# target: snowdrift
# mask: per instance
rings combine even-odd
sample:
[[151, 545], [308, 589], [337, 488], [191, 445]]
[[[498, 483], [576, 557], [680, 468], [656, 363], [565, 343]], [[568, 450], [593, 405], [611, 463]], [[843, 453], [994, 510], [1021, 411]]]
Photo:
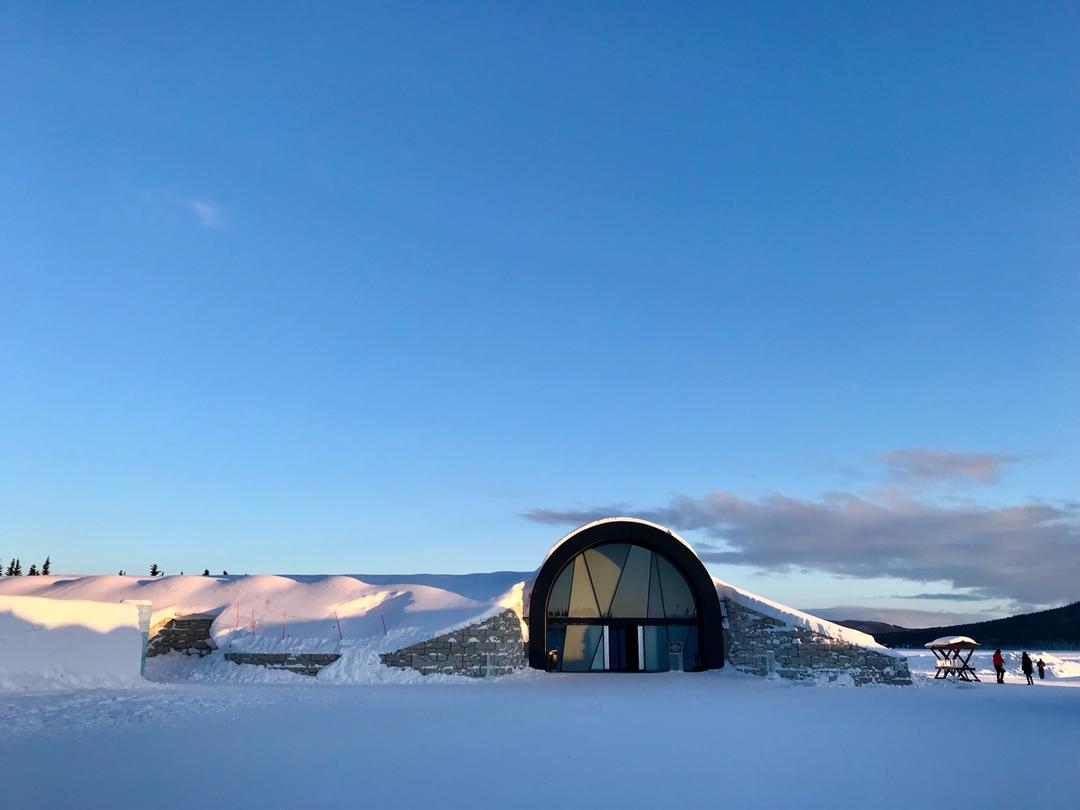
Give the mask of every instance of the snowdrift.
[[[456, 575], [202, 576], [136, 577], [124, 576], [0, 578], [0, 595], [15, 593], [60, 601], [93, 599], [104, 603], [135, 599], [152, 601], [151, 635], [172, 617], [199, 613], [214, 615], [211, 636], [218, 649], [242, 652], [338, 652], [343, 658], [319, 676], [326, 679], [369, 680], [379, 668], [378, 653], [392, 651], [487, 617], [507, 607], [518, 610], [524, 581], [531, 573], [497, 572], [486, 574]], [[208, 675], [220, 656], [211, 656], [216, 660], [191, 671]], [[214, 670], [220, 675], [244, 669], [226, 663], [228, 669]], [[170, 666], [151, 658], [152, 670]]]
[[144, 639], [138, 620], [138, 608], [134, 605], [114, 604], [78, 599], [53, 599], [36, 597], [0, 595], [0, 689], [35, 689], [60, 687], [126, 685], [139, 681]]
[[117, 602], [134, 599], [150, 600], [153, 605], [152, 625], [158, 626], [175, 616], [206, 612], [215, 616], [214, 635], [236, 632], [265, 636], [267, 642], [285, 626], [285, 638], [339, 639], [338, 625], [344, 637], [365, 638], [407, 628], [421, 632], [436, 631], [476, 617], [497, 604], [500, 598], [515, 584], [530, 575], [517, 572], [500, 572], [478, 575], [352, 575], [296, 576], [267, 575], [215, 577], [191, 576], [144, 577], [122, 576], [0, 578], [0, 594]]

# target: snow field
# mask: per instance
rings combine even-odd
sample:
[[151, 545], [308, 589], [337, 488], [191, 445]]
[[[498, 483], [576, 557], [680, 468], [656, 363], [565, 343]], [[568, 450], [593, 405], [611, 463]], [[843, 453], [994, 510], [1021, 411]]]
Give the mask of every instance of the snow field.
[[[1080, 690], [984, 684], [968, 688], [931, 684], [918, 688], [821, 689], [793, 686], [722, 672], [705, 674], [513, 676], [498, 680], [297, 689], [294, 685], [156, 684], [141, 689], [78, 691], [56, 694], [0, 695], [0, 760], [13, 778], [5, 789], [5, 806], [27, 810], [42, 808], [246, 808], [386, 806], [420, 808], [522, 807], [631, 808], [731, 806], [749, 808], [911, 808], [936, 805], [935, 786], [962, 781], [963, 806], [983, 808], [1067, 808], [1079, 805], [1074, 773], [1080, 757]], [[942, 746], [942, 735], [961, 736], [963, 745]]]

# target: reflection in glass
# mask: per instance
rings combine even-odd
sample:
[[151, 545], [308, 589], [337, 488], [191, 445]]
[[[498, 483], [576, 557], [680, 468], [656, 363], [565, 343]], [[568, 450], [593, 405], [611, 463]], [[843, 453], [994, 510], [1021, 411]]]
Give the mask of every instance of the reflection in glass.
[[610, 616], [618, 618], [639, 618], [647, 616], [650, 564], [653, 553], [639, 546], [631, 546], [611, 605]]
[[604, 633], [604, 627], [600, 625], [601, 637], [598, 643], [595, 651], [590, 669], [593, 671], [601, 671], [606, 669], [606, 654], [607, 634]]
[[596, 655], [603, 636], [603, 626], [596, 624], [566, 625], [564, 650], [561, 659], [561, 670], [569, 672], [581, 672], [588, 671]]
[[592, 582], [601, 615], [607, 615], [629, 550], [629, 544], [604, 544], [584, 551], [584, 556], [588, 564]]
[[684, 670], [697, 670], [700, 666], [699, 632], [696, 626], [687, 627], [687, 631], [684, 644], [683, 661], [683, 666]]
[[648, 625], [643, 627], [643, 631], [645, 650], [645, 670], [651, 672], [658, 672], [667, 671], [669, 668], [667, 627], [663, 625]]
[[649, 592], [648, 601], [648, 618], [665, 618], [664, 606], [660, 581], [657, 566], [657, 555], [651, 555]]
[[694, 616], [696, 612], [693, 596], [687, 582], [667, 559], [659, 555], [655, 555], [657, 560], [665, 609], [665, 615], [669, 618], [684, 618]]
[[580, 554], [575, 560], [570, 599], [569, 616], [581, 618], [599, 618], [600, 614], [597, 605], [586, 564], [583, 558]]
[[563, 569], [552, 588], [549, 595], [547, 613], [548, 617], [564, 617], [568, 616], [572, 580], [575, 563], [573, 560]]

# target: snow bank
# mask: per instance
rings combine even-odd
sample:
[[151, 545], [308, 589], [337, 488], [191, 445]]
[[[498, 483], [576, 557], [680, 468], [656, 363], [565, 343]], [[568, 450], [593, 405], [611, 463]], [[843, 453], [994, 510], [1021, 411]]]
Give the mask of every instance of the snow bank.
[[[1029, 656], [1034, 664], [1040, 659], [1044, 660], [1046, 677], [1052, 679], [1080, 678], [1080, 661], [1065, 659], [1048, 652], [1029, 652]], [[1003, 653], [1006, 663], [1006, 669], [1022, 675], [1021, 663], [1022, 659], [1022, 652], [1017, 651]], [[1039, 677], [1035, 668], [1035, 678]]]
[[37, 597], [0, 595], [0, 689], [29, 689], [82, 686], [126, 685], [139, 681], [144, 638], [139, 626], [138, 606], [76, 599], [53, 599]]
[[0, 578], [0, 594], [16, 593], [65, 600], [90, 599], [112, 602], [143, 598], [153, 603], [152, 627], [156, 629], [174, 616], [205, 613], [216, 617], [210, 633], [219, 649], [243, 652], [338, 652], [353, 658], [399, 649], [520, 604], [523, 581], [529, 575], [516, 572], [497, 572], [489, 574], [455, 575], [408, 575], [252, 576], [206, 577], [200, 576], [136, 577], [113, 576]]
[[782, 622], [789, 627], [801, 627], [826, 637], [863, 647], [872, 648], [883, 654], [899, 658], [905, 657], [880, 644], [870, 635], [817, 617], [736, 587], [714, 577], [714, 583], [721, 598], [727, 598], [747, 608]]

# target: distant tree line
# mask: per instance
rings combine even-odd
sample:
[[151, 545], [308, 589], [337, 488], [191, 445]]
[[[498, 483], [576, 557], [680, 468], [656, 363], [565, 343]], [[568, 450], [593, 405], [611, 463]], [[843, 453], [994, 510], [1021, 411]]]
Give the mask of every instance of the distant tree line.
[[[20, 558], [12, 558], [6, 568], [0, 571], [0, 575], [11, 577], [12, 576], [21, 576], [24, 574]], [[51, 558], [47, 556], [40, 568], [35, 564], [31, 564], [26, 574], [29, 576], [49, 575], [51, 570]]]
[[919, 647], [934, 639], [945, 636], [964, 635], [971, 637], [984, 648], [1021, 649], [1080, 649], [1080, 601], [1056, 608], [989, 621], [928, 628], [878, 633], [873, 634], [877, 641], [885, 646], [909, 648]]
[[[6, 568], [0, 562], [0, 576], [23, 576], [24, 572], [20, 558], [12, 558]], [[48, 555], [40, 567], [33, 562], [24, 574], [28, 576], [48, 576], [51, 572], [51, 559]], [[165, 571], [155, 563], [150, 566], [149, 573], [151, 577], [165, 576]], [[202, 576], [211, 576], [209, 569], [205, 567]], [[121, 576], [126, 576], [127, 572], [122, 569], [117, 572]], [[221, 576], [228, 576], [228, 570], [223, 570]], [[181, 576], [185, 572], [181, 571]]]
[[[154, 562], [150, 567], [149, 573], [151, 577], [165, 576], [165, 571]], [[210, 572], [208, 568], [204, 568], [201, 576], [211, 576]], [[223, 570], [221, 576], [228, 576], [227, 570]], [[119, 575], [126, 575], [125, 571], [121, 570]], [[182, 570], [179, 575], [185, 575]]]

